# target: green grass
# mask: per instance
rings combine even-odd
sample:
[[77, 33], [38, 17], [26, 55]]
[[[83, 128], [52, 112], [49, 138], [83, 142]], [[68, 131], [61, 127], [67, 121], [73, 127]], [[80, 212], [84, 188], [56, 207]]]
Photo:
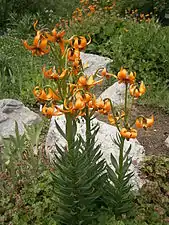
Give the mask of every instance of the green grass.
[[34, 102], [34, 98], [32, 92], [34, 86], [42, 82], [42, 77], [41, 68], [44, 63], [44, 59], [36, 57], [32, 57], [31, 53], [25, 50], [20, 39], [15, 38], [8, 36], [2, 36], [0, 39], [0, 94], [0, 98], [13, 98], [18, 99], [22, 101], [27, 104], [30, 104]]

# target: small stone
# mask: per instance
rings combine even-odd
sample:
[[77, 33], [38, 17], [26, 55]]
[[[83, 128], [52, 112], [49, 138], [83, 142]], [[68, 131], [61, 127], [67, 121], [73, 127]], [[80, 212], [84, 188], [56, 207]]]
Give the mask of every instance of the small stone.
[[165, 145], [169, 148], [169, 135], [165, 141]]

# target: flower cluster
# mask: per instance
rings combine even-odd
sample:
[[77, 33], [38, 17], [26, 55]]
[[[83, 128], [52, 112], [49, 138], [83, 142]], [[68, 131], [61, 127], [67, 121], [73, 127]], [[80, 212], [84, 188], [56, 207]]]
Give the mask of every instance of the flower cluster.
[[[145, 94], [146, 88], [142, 81], [139, 85], [136, 81], [136, 73], [130, 72], [129, 74], [126, 69], [121, 68], [117, 75], [107, 72], [106, 68], [101, 68], [96, 71], [95, 74], [89, 75], [85, 74], [82, 62], [80, 56], [80, 52], [84, 50], [88, 46], [91, 41], [90, 36], [88, 37], [74, 35], [69, 39], [65, 39], [65, 30], [59, 31], [55, 28], [50, 32], [43, 30], [36, 30], [37, 20], [34, 25], [35, 31], [37, 32], [32, 45], [29, 45], [27, 41], [23, 41], [25, 48], [31, 51], [33, 55], [42, 56], [46, 54], [53, 54], [55, 65], [51, 68], [47, 68], [43, 66], [42, 71], [45, 78], [53, 81], [54, 86], [47, 85], [43, 88], [39, 86], [34, 87], [33, 93], [37, 100], [43, 105], [42, 112], [47, 117], [57, 116], [63, 114], [68, 114], [75, 119], [79, 116], [85, 117], [87, 114], [90, 118], [97, 112], [104, 115], [108, 115], [109, 124], [116, 125], [122, 137], [128, 139], [137, 137], [137, 130], [131, 127], [135, 124], [136, 127], [145, 129], [151, 126], [154, 121], [154, 117], [146, 118], [143, 116], [139, 116], [134, 122], [129, 122], [129, 114], [127, 104], [128, 92], [134, 100]], [[109, 99], [97, 99], [91, 90], [94, 87], [101, 84], [104, 78], [108, 79], [112, 77], [116, 78], [119, 83], [123, 83], [126, 85], [125, 100], [125, 106], [123, 111], [117, 112]]]
[[86, 16], [89, 17], [93, 15], [98, 11], [108, 11], [112, 10], [115, 5], [115, 1], [113, 1], [113, 3], [108, 2], [104, 2], [104, 6], [101, 6], [99, 1], [97, 0], [93, 0], [91, 5], [90, 0], [80, 0], [80, 4], [79, 8], [76, 8], [72, 14], [72, 21], [76, 22], [79, 21], [77, 22], [82, 22], [83, 20]]
[[[44, 30], [36, 30], [37, 20], [34, 25], [35, 31], [37, 32], [32, 45], [29, 45], [27, 41], [23, 41], [25, 48], [31, 51], [33, 55], [42, 56], [46, 54], [52, 54], [56, 62], [54, 66], [50, 68], [43, 66], [42, 71], [45, 78], [53, 81], [54, 85], [47, 85], [43, 88], [39, 86], [36, 86], [33, 91], [33, 93], [37, 100], [43, 105], [42, 112], [45, 116], [50, 117], [68, 113], [75, 118], [79, 116], [85, 116], [87, 112], [91, 116], [97, 111], [103, 114], [108, 114], [111, 109], [109, 101], [100, 99], [96, 99], [95, 95], [90, 90], [95, 86], [101, 84], [103, 80], [98, 74], [99, 70], [95, 74], [89, 75], [85, 74], [80, 56], [80, 52], [84, 50], [91, 41], [90, 35], [88, 38], [81, 36], [73, 36], [69, 39], [64, 39], [65, 31], [57, 31], [55, 27], [51, 32]], [[102, 73], [103, 78], [104, 77], [104, 73]]]
[[151, 21], [153, 14], [152, 12], [146, 14], [142, 13], [139, 13], [137, 9], [133, 10], [126, 10], [125, 13], [126, 17], [128, 17], [139, 23], [144, 22], [150, 23], [149, 22]]
[[136, 81], [136, 73], [130, 72], [129, 74], [126, 69], [122, 68], [121, 68], [117, 75], [111, 74], [107, 72], [105, 68], [102, 72], [102, 75], [108, 78], [112, 76], [116, 78], [117, 79], [119, 83], [124, 83], [126, 87], [125, 98], [125, 108], [121, 112], [117, 111], [117, 113], [111, 103], [111, 109], [112, 113], [108, 115], [108, 119], [111, 125], [116, 125], [122, 137], [126, 138], [127, 140], [131, 138], [136, 138], [137, 136], [137, 130], [132, 127], [135, 123], [136, 128], [142, 128], [147, 129], [147, 128], [152, 126], [154, 122], [154, 117], [152, 114], [151, 118], [146, 118], [143, 116], [138, 116], [134, 121], [130, 122], [129, 119], [129, 112], [127, 104], [128, 93], [129, 91], [130, 95], [133, 99], [137, 99], [145, 93], [146, 89], [145, 85], [143, 81], [139, 84]]

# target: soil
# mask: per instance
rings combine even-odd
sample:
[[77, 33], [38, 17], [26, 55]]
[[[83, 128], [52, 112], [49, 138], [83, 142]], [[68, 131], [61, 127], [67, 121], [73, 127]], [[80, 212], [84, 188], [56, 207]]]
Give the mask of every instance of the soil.
[[169, 135], [169, 114], [165, 113], [163, 110], [156, 108], [152, 108], [145, 106], [140, 106], [136, 105], [134, 109], [134, 113], [137, 113], [137, 115], [141, 114], [146, 116], [147, 117], [151, 116], [153, 113], [155, 120], [153, 127], [149, 128], [145, 131], [141, 129], [138, 130], [138, 141], [144, 146], [146, 153], [146, 155], [165, 155], [169, 156], [169, 148], [165, 145], [165, 141]]
[[[155, 120], [153, 127], [149, 128], [145, 131], [144, 129], [138, 129], [138, 136], [137, 138], [140, 143], [140, 144], [144, 146], [146, 155], [164, 155], [169, 157], [169, 148], [165, 145], [165, 141], [169, 135], [169, 114], [165, 113], [162, 109], [139, 105], [135, 105], [133, 108], [132, 113], [135, 116], [139, 115], [143, 115], [146, 117], [150, 117], [153, 113]], [[103, 121], [107, 122], [107, 117], [99, 116], [98, 120], [99, 119]]]

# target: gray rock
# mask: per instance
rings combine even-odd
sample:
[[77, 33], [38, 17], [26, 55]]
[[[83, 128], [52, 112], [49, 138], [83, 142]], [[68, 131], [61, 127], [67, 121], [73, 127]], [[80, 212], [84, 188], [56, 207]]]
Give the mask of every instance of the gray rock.
[[[113, 153], [117, 160], [119, 155], [119, 150], [115, 144], [113, 143], [112, 138], [115, 138], [117, 132], [118, 132], [116, 127], [110, 125], [103, 122], [99, 121], [95, 118], [93, 121], [94, 124], [99, 123], [100, 127], [97, 137], [98, 143], [101, 143], [101, 150], [103, 154], [103, 156], [106, 160], [107, 163], [110, 164], [110, 153]], [[144, 157], [145, 153], [143, 146], [141, 146], [137, 140], [133, 140], [129, 141], [125, 141], [125, 150], [129, 148], [130, 143], [132, 147], [130, 155], [132, 158], [134, 163], [131, 165], [130, 170], [134, 172], [134, 176], [131, 181], [134, 186], [134, 189], [137, 190], [142, 186], [143, 182], [139, 177], [138, 174], [138, 168], [140, 161], [142, 161]], [[54, 117], [52, 118], [49, 130], [46, 141], [46, 145], [45, 148], [50, 157], [56, 150], [55, 145], [55, 142], [64, 147], [66, 147], [66, 142], [65, 140], [60, 134], [56, 128], [55, 124], [55, 120], [57, 121], [60, 126], [64, 131], [65, 127], [65, 120], [64, 116], [60, 116], [58, 117]], [[85, 136], [85, 125], [83, 121], [80, 122], [82, 123], [78, 123], [77, 129], [77, 133], [80, 133], [84, 138]]]
[[165, 145], [169, 148], [169, 135], [165, 141]]
[[7, 120], [9, 118], [4, 114], [6, 113], [0, 113], [0, 123], [1, 123]]
[[18, 126], [20, 134], [23, 134], [24, 132], [24, 124], [27, 125], [29, 125], [40, 122], [41, 120], [40, 116], [32, 111], [28, 108], [23, 105], [23, 103], [17, 100], [11, 99], [2, 99], [4, 100], [0, 100], [0, 136], [6, 138], [10, 136], [8, 135], [15, 135], [15, 120], [18, 124]]
[[100, 56], [98, 55], [85, 53], [81, 52], [80, 54], [81, 58], [83, 64], [87, 64], [89, 66], [85, 69], [85, 73], [88, 75], [91, 75], [95, 73], [96, 72], [98, 68], [104, 68], [108, 66], [112, 61], [112, 60], [106, 57]]
[[[85, 53], [81, 52], [81, 57], [82, 63], [86, 66], [87, 64], [87, 66], [84, 70], [86, 75], [91, 76], [89, 75], [93, 75], [99, 68], [104, 68], [106, 67], [109, 71], [108, 67], [109, 68], [110, 63], [112, 63], [112, 60], [110, 58], [101, 56], [98, 55]], [[104, 91], [108, 84], [108, 80], [106, 79], [104, 79], [101, 85], [97, 85], [93, 88], [93, 92], [97, 97]], [[96, 77], [95, 80], [98, 80], [102, 78]]]
[[16, 109], [18, 109], [23, 106], [23, 103], [17, 100], [13, 99], [4, 99], [0, 101], [0, 110], [5, 113], [9, 113]]
[[109, 98], [110, 98], [113, 104], [118, 105], [123, 105], [124, 103], [125, 88], [125, 84], [121, 83], [120, 85], [118, 82], [115, 82], [115, 83], [105, 90], [100, 96], [102, 99]]

